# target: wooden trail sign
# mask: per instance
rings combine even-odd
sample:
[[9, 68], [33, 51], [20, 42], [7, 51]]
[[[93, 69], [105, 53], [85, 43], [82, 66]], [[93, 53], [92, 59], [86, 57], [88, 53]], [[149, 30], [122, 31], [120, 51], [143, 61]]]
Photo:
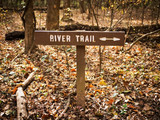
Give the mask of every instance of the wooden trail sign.
[[112, 31], [42, 31], [36, 30], [34, 36], [35, 40], [35, 44], [42, 45], [76, 45], [77, 47], [77, 79], [76, 83], [77, 89], [77, 105], [79, 105], [83, 107], [85, 107], [85, 45], [94, 45], [113, 46], [124, 46], [124, 38], [125, 32], [119, 31], [110, 32]]
[[123, 46], [124, 44], [124, 32], [116, 32], [98, 31], [35, 31], [35, 42], [36, 44], [47, 45], [105, 45], [110, 46], [108, 45], [115, 46]]

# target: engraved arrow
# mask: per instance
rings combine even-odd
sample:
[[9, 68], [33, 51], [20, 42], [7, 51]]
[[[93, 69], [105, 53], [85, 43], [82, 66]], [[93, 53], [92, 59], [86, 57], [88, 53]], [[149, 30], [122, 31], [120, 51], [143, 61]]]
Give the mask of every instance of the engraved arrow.
[[107, 40], [111, 41], [109, 40], [118, 41], [121, 39], [119, 38], [114, 37], [112, 38], [103, 37], [99, 39], [102, 41], [109, 41]]

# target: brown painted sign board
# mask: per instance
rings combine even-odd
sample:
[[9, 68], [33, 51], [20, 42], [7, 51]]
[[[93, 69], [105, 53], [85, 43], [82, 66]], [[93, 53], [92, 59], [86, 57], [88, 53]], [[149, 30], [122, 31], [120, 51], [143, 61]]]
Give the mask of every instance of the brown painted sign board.
[[106, 31], [37, 31], [39, 30], [35, 31], [35, 43], [41, 45], [81, 45], [79, 46], [86, 45], [96, 45], [113, 46], [123, 46], [124, 44], [124, 38], [125, 32], [109, 31], [110, 32]]
[[84, 107], [85, 107], [85, 45], [94, 45], [113, 46], [124, 46], [124, 38], [125, 32], [101, 31], [35, 31], [35, 44], [42, 45], [76, 45], [77, 49], [77, 79], [76, 83], [77, 91], [77, 105]]

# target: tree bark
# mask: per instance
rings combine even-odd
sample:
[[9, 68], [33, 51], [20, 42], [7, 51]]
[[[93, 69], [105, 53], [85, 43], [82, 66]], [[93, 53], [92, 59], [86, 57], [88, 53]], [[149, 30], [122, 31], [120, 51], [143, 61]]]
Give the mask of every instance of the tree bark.
[[67, 0], [67, 7], [71, 8], [70, 7], [71, 1], [69, 0]]
[[63, 3], [64, 1], [63, 7], [66, 8], [70, 8], [70, 0], [64, 0]]
[[87, 18], [89, 21], [92, 15], [90, 6], [91, 0], [87, 0], [88, 6], [89, 6], [88, 9], [88, 14]]
[[46, 25], [46, 29], [49, 30], [55, 30], [59, 28], [59, 12], [60, 4], [60, 0], [48, 0], [48, 5], [47, 14]]
[[84, 0], [80, 0], [79, 5], [80, 3], [80, 9], [81, 13], [85, 13], [85, 11]]
[[34, 43], [34, 22], [33, 7], [33, 0], [28, 0], [28, 6], [25, 6], [29, 8], [26, 10], [25, 17], [25, 53], [29, 53], [28, 52], [33, 45]]
[[144, 25], [144, 17], [145, 11], [145, 7], [144, 2], [146, 1], [143, 0], [142, 3], [142, 15], [141, 19], [142, 23], [140, 24]]
[[2, 0], [0, 0], [0, 7], [4, 7], [3, 6]]
[[99, 29], [99, 26], [97, 17], [94, 11], [94, 9], [91, 4], [91, 0], [86, 1], [88, 2], [90, 9], [91, 9], [95, 19], [98, 29]]
[[114, 15], [114, 9], [115, 8], [111, 7], [111, 17], [110, 26], [110, 30], [111, 28], [113, 23]]
[[157, 15], [156, 20], [156, 24], [159, 24], [160, 10], [160, 1], [159, 4], [157, 7]]

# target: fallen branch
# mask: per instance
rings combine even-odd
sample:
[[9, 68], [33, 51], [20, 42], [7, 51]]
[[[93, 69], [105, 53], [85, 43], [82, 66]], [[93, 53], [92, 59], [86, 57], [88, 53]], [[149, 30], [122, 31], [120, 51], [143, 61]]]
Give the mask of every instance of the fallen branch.
[[134, 41], [131, 45], [126, 51], [128, 51], [139, 41], [149, 35], [152, 35], [159, 32], [160, 30], [159, 28], [158, 30], [156, 30], [152, 32], [145, 34]]
[[61, 118], [63, 115], [67, 110], [70, 104], [70, 98], [71, 100], [70, 94], [68, 100], [66, 107], [65, 108], [62, 112], [55, 120], [57, 120], [61, 119]]
[[31, 73], [26, 80], [22, 83], [23, 85], [22, 86], [24, 91], [33, 80], [33, 76], [34, 77], [36, 71], [35, 71]]
[[27, 105], [25, 95], [23, 90], [26, 89], [29, 84], [33, 81], [33, 77], [36, 71], [32, 72], [29, 76], [22, 84], [22, 86], [20, 83], [20, 87], [19, 85], [16, 92], [17, 106], [17, 118], [18, 120], [22, 120], [27, 119], [28, 115], [27, 110]]
[[28, 113], [27, 112], [26, 103], [27, 105], [25, 97], [23, 90], [23, 88], [22, 87], [18, 87], [18, 89], [16, 93], [17, 103], [17, 118], [18, 120], [22, 120], [27, 119]]

